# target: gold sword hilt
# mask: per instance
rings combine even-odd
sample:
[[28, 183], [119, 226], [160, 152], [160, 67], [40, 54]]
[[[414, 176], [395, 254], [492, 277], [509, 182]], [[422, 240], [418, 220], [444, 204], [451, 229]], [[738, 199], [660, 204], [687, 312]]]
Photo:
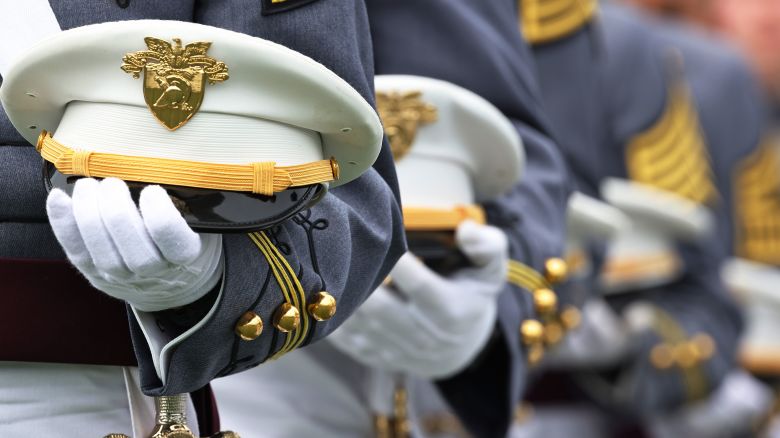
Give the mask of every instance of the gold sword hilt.
[[196, 438], [188, 426], [186, 415], [187, 398], [185, 394], [177, 394], [169, 396], [158, 396], [154, 398], [156, 413], [156, 425], [150, 438]]
[[[188, 426], [186, 414], [187, 398], [187, 394], [178, 394], [169, 396], [155, 396], [156, 424], [149, 438], [197, 438]], [[240, 438], [239, 434], [229, 431], [224, 431], [211, 436], [210, 438]], [[126, 435], [122, 434], [109, 434], [103, 438], [131, 438]]]

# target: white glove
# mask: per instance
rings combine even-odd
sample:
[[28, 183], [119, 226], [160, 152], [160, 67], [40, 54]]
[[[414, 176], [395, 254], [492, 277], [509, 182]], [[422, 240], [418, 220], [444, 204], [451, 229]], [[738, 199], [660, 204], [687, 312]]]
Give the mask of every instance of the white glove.
[[69, 259], [94, 287], [113, 297], [125, 300], [140, 311], [157, 311], [189, 304], [204, 295], [215, 286], [222, 273], [221, 234], [197, 234], [189, 227], [164, 190], [158, 186], [148, 186], [142, 190], [138, 209], [132, 199], [127, 185], [119, 179], [107, 178], [100, 182], [89, 177], [76, 181], [72, 199], [59, 189], [52, 190], [47, 199], [47, 212], [55, 235]]
[[465, 221], [456, 231], [456, 240], [459, 247], [475, 266], [462, 269], [446, 279], [432, 271], [410, 253], [404, 254], [394, 268], [390, 276], [396, 289], [380, 286], [351, 317], [328, 338], [335, 346], [358, 362], [390, 371], [404, 372], [428, 378], [440, 378], [454, 374], [469, 364], [485, 345], [495, 327], [497, 310], [497, 298], [506, 283], [506, 268], [508, 261], [508, 245], [505, 235], [499, 229]]
[[[655, 416], [651, 421], [652, 436], [660, 438], [685, 437], [722, 437], [755, 436], [755, 426], [771, 415], [775, 398], [771, 387], [742, 370], [734, 370], [729, 373], [717, 389], [707, 398], [683, 407], [675, 411]], [[778, 437], [777, 433], [759, 435], [767, 437]]]
[[568, 334], [559, 345], [549, 351], [545, 358], [545, 365], [552, 369], [563, 368], [587, 368], [609, 366], [617, 363], [628, 355], [632, 336], [625, 321], [611, 309], [602, 298], [594, 298], [587, 301], [582, 310], [582, 321], [579, 327]]

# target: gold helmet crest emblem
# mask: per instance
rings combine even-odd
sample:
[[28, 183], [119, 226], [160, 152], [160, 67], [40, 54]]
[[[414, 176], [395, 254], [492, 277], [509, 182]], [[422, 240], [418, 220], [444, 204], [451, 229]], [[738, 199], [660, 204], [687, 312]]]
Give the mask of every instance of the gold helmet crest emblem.
[[418, 91], [411, 91], [402, 93], [393, 91], [394, 92], [377, 92], [376, 99], [377, 109], [384, 125], [384, 129], [389, 141], [394, 159], [397, 161], [403, 158], [410, 150], [416, 136], [418, 127], [423, 124], [433, 123], [438, 119], [438, 113], [436, 107], [421, 100], [422, 93]]
[[155, 118], [169, 130], [176, 130], [187, 122], [199, 109], [203, 100], [206, 82], [213, 84], [229, 79], [227, 64], [205, 55], [212, 42], [195, 42], [182, 46], [181, 38], [172, 38], [173, 44], [155, 37], [146, 37], [144, 40], [149, 50], [127, 53], [123, 58], [122, 70], [138, 79], [143, 71], [143, 92], [145, 101]]

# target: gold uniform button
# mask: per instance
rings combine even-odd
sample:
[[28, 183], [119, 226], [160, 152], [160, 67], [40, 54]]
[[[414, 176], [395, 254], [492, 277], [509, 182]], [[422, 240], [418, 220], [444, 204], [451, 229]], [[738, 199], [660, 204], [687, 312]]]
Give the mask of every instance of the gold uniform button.
[[274, 326], [281, 332], [287, 333], [297, 329], [300, 323], [300, 313], [297, 308], [289, 303], [283, 303], [276, 311], [274, 315]]
[[541, 362], [544, 357], [545, 352], [543, 346], [539, 344], [529, 347], [528, 352], [528, 361], [529, 365], [533, 366], [537, 365]]
[[337, 304], [336, 300], [332, 295], [325, 291], [321, 291], [312, 299], [310, 304], [307, 305], [307, 311], [316, 321], [324, 321], [330, 319], [335, 315], [337, 308]]
[[675, 361], [680, 368], [687, 369], [696, 366], [700, 361], [699, 353], [696, 345], [691, 342], [683, 342], [674, 346], [673, 350], [673, 354]]
[[548, 315], [554, 313], [557, 308], [557, 296], [551, 289], [545, 288], [534, 290], [533, 297], [536, 310], [539, 314]]
[[563, 339], [564, 333], [563, 327], [559, 323], [555, 322], [549, 322], [544, 325], [544, 340], [546, 344], [551, 346], [559, 343]]
[[563, 311], [560, 316], [561, 323], [565, 329], [570, 331], [576, 329], [581, 323], [581, 315], [580, 310], [573, 306], [567, 306]]
[[675, 362], [674, 352], [672, 346], [664, 343], [665, 344], [659, 344], [653, 347], [650, 353], [650, 359], [651, 363], [656, 369], [665, 370], [671, 368]]
[[528, 345], [541, 344], [544, 340], [544, 328], [542, 324], [538, 321], [534, 320], [526, 320], [521, 323], [520, 331], [522, 336], [522, 340], [524, 344]]
[[547, 281], [552, 284], [556, 284], [564, 281], [568, 274], [568, 268], [567, 264], [563, 259], [559, 258], [551, 258], [546, 260], [545, 265], [545, 272], [544, 276]]
[[263, 322], [259, 315], [251, 311], [246, 311], [239, 319], [235, 327], [235, 332], [242, 340], [249, 341], [253, 340], [260, 336], [264, 328]]
[[694, 335], [690, 342], [695, 346], [697, 351], [698, 355], [701, 360], [708, 360], [712, 358], [716, 351], [716, 345], [712, 337], [703, 333], [699, 333]]

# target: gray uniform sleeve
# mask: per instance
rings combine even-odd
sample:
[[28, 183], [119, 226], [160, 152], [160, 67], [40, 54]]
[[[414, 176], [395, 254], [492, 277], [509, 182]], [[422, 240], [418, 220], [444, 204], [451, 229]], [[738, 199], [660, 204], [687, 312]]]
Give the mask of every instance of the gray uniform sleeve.
[[[222, 285], [197, 312], [181, 309], [156, 314], [157, 324], [169, 343], [164, 383], [156, 376], [140, 325], [131, 317], [133, 339], [139, 358], [143, 391], [149, 395], [189, 392], [203, 386], [216, 377], [241, 371], [324, 337], [350, 315], [387, 274], [405, 248], [394, 170], [386, 145], [376, 164], [360, 178], [327, 194], [320, 203], [276, 227], [256, 235], [236, 234], [224, 236], [225, 271]], [[359, 91], [369, 102], [373, 102], [372, 54], [365, 10], [362, 0], [290, 1], [283, 6], [266, 1], [232, 0], [220, 2], [204, 2], [194, 9], [195, 21], [268, 39], [308, 55], [337, 73]], [[308, 314], [306, 306], [319, 291], [327, 291], [337, 299], [338, 311], [331, 320], [317, 321]], [[282, 304], [297, 300], [301, 321], [298, 329], [285, 334], [273, 325], [274, 313]], [[263, 333], [254, 340], [242, 340], [235, 331], [236, 324], [245, 312], [253, 312], [264, 321]]]
[[[529, 50], [518, 29], [516, 2], [506, 0], [468, 1], [368, 0], [368, 5], [378, 74], [413, 74], [445, 80], [467, 88], [492, 102], [512, 121], [523, 139], [526, 156], [526, 167], [522, 182], [498, 200], [485, 205], [490, 223], [502, 228], [509, 238], [512, 258], [539, 272], [549, 257], [559, 257], [563, 249], [565, 207], [569, 192], [568, 172], [542, 114], [538, 89]], [[512, 412], [527, 381], [526, 353], [519, 338], [519, 326], [523, 320], [536, 317], [528, 292], [510, 286], [501, 298], [499, 330], [489, 348], [463, 373], [439, 383], [439, 387], [461, 420], [474, 435], [489, 437], [502, 436], [511, 422]]]

